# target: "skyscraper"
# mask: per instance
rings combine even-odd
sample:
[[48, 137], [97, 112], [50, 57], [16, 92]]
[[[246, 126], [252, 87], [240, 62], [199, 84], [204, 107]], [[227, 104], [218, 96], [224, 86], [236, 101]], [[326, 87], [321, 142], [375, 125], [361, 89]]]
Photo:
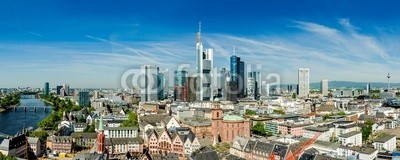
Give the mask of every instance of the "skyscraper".
[[90, 104], [89, 92], [87, 91], [80, 91], [79, 94], [79, 106], [89, 106]]
[[307, 68], [299, 68], [298, 71], [298, 96], [301, 97], [307, 97], [309, 93], [309, 69]]
[[63, 86], [59, 85], [57, 85], [56, 88], [56, 93], [57, 95], [61, 95], [61, 90]]
[[328, 96], [328, 88], [329, 90], [328, 85], [328, 80], [327, 79], [323, 79], [321, 82], [321, 92], [323, 96]]
[[199, 23], [199, 31], [197, 34], [196, 53], [197, 51], [197, 72], [198, 76], [197, 81], [197, 99], [200, 100], [204, 100], [208, 101], [213, 99], [213, 88], [211, 76], [211, 71], [213, 67], [213, 49], [205, 49], [204, 51], [203, 46], [201, 40], [201, 23]]
[[69, 85], [67, 84], [63, 84], [64, 94], [63, 92], [64, 95], [62, 96], [69, 96], [70, 95], [69, 92]]
[[247, 81], [247, 96], [248, 98], [252, 98], [258, 100], [260, 96], [260, 73], [258, 72], [248, 72]]
[[226, 85], [225, 89], [226, 87], [224, 94], [226, 96], [226, 100], [228, 101], [237, 102], [238, 89], [237, 88], [237, 82], [233, 81], [232, 82], [232, 78], [228, 72], [226, 79]]
[[46, 82], [44, 85], [44, 89], [43, 92], [44, 90], [43, 94], [46, 96], [49, 95], [49, 82]]
[[159, 72], [157, 79], [158, 83], [157, 85], [158, 87], [157, 86], [158, 90], [158, 100], [162, 100], [165, 99], [164, 86], [166, 82], [166, 77], [164, 72]]
[[187, 88], [186, 90], [185, 86], [186, 88], [187, 78], [187, 73], [188, 72], [180, 70], [182, 71], [175, 71], [174, 88], [174, 99], [175, 101], [179, 100], [182, 101], [186, 101]]
[[242, 98], [244, 97], [245, 85], [245, 63], [239, 59], [241, 58], [234, 55], [232, 55], [230, 59], [230, 65], [231, 81], [236, 83], [237, 84], [238, 94], [238, 98]]
[[159, 84], [160, 80], [159, 79], [159, 69], [157, 66], [145, 65], [143, 66], [141, 66], [141, 83], [140, 87], [141, 101], [143, 102], [150, 101], [154, 101], [158, 100], [159, 96], [160, 89]]
[[196, 93], [197, 85], [196, 81], [197, 77], [187, 77], [187, 80], [185, 85], [186, 93], [186, 100], [187, 102], [191, 102], [196, 100]]

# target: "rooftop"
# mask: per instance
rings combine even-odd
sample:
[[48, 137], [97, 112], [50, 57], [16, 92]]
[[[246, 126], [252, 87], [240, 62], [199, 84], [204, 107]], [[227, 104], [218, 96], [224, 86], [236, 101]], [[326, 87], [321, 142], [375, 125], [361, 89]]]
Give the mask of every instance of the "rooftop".
[[374, 142], [384, 143], [388, 141], [393, 138], [396, 138], [396, 135], [383, 135], [379, 137], [378, 137]]
[[329, 128], [325, 127], [306, 127], [305, 130], [308, 130], [318, 132], [324, 132], [329, 131]]
[[361, 133], [360, 131], [351, 131], [353, 132], [344, 133], [346, 134], [339, 135], [339, 137], [346, 138], [348, 138], [354, 136], [358, 134], [362, 134]]
[[223, 116], [223, 120], [233, 121], [237, 121], [244, 120], [244, 118], [236, 115], [225, 115], [227, 116]]

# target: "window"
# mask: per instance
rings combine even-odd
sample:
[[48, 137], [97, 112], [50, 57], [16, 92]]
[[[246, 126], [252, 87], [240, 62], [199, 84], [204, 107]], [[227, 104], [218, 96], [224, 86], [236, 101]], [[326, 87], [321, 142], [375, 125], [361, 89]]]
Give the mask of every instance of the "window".
[[217, 112], [217, 118], [219, 118], [219, 112]]

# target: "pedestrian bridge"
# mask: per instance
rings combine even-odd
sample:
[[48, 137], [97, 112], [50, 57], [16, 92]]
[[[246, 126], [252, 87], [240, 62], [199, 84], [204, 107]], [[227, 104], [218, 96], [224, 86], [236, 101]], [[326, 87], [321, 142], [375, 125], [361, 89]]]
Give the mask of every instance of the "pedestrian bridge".
[[52, 108], [52, 106], [17, 106], [12, 108], [14, 109], [12, 110], [17, 111], [26, 111], [24, 112], [31, 111], [36, 112], [40, 110], [44, 112], [48, 112], [46, 111]]

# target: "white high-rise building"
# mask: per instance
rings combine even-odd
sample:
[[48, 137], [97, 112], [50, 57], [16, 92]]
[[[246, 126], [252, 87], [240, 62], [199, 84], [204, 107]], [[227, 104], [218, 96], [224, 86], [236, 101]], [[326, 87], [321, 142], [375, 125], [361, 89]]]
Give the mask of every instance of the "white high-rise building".
[[307, 68], [299, 68], [298, 71], [298, 96], [301, 97], [307, 97], [309, 93], [309, 69]]
[[328, 88], [329, 90], [328, 85], [328, 80], [327, 79], [323, 79], [321, 82], [321, 92], [323, 96], [328, 96]]
[[203, 46], [201, 40], [201, 23], [199, 23], [199, 31], [197, 34], [196, 53], [197, 51], [197, 78], [198, 76], [197, 83], [197, 91], [196, 96], [197, 94], [197, 100], [213, 100], [213, 87], [211, 75], [213, 66], [213, 49], [205, 49], [204, 51]]
[[157, 66], [145, 65], [143, 66], [141, 66], [141, 73], [140, 88], [141, 100], [142, 102], [151, 101], [157, 101], [158, 99], [158, 95], [160, 91], [159, 82], [160, 82], [159, 77], [159, 69]]
[[67, 84], [63, 84], [64, 94], [64, 96], [69, 96], [70, 95], [69, 92], [69, 85]]

